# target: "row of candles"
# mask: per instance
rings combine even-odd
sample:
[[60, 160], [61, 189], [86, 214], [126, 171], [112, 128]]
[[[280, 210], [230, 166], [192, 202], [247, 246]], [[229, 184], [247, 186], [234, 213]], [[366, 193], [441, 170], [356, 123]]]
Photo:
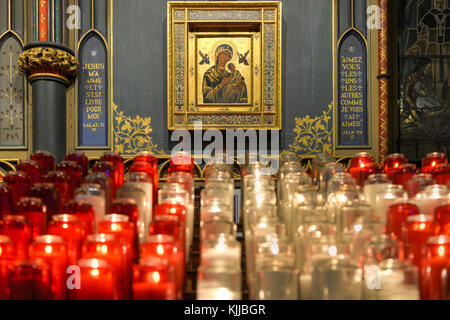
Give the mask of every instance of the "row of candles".
[[347, 170], [328, 155], [320, 155], [313, 160], [311, 176], [305, 172], [297, 156], [293, 154], [287, 154], [282, 157], [277, 181], [267, 171], [263, 164], [257, 163], [245, 166], [243, 172], [243, 209], [246, 255], [247, 282], [251, 299], [343, 299], [450, 299], [450, 204], [448, 163], [444, 155], [435, 153], [424, 159], [421, 173], [411, 166], [403, 155], [396, 154], [389, 156], [383, 167], [378, 166], [372, 156], [365, 152], [353, 157]]
[[158, 193], [158, 173], [157, 160], [151, 153], [143, 152], [134, 159], [126, 179], [124, 173], [124, 161], [118, 154], [106, 152], [89, 172], [87, 158], [83, 153], [73, 152], [67, 155], [64, 161], [56, 166], [54, 157], [47, 152], [36, 152], [29, 160], [19, 162], [17, 171], [6, 174], [0, 187], [0, 299], [80, 299], [84, 300], [141, 299], [182, 299], [186, 263], [192, 238], [194, 216], [193, 205], [193, 180], [194, 164], [191, 157], [182, 153], [173, 157], [170, 164], [168, 181]]

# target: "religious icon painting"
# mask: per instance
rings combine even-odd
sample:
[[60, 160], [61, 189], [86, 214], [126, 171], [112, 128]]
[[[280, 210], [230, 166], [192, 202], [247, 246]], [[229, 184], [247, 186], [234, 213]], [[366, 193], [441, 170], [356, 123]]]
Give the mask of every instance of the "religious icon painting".
[[[276, 1], [268, 2], [191, 2], [168, 2], [168, 126], [170, 130], [181, 129], [194, 129], [195, 125], [201, 124], [203, 129], [249, 128], [281, 130], [281, 2]], [[268, 117], [275, 120], [269, 122], [265, 121]]]

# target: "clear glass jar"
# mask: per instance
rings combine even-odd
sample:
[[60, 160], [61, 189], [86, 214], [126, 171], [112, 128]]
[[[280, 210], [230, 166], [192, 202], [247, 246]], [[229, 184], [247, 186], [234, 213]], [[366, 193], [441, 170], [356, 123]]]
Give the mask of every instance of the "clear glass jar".
[[388, 208], [393, 204], [398, 201], [402, 199], [407, 199], [407, 194], [402, 186], [396, 185], [388, 185], [383, 189], [378, 192], [375, 197], [376, 202], [373, 213], [373, 219], [380, 221], [384, 225], [386, 225], [387, 221]]
[[328, 154], [324, 153], [316, 156], [312, 161], [312, 179], [313, 183], [315, 186], [319, 186], [320, 180], [320, 174], [325, 164], [335, 162], [335, 160]]
[[421, 209], [421, 213], [429, 216], [434, 218], [435, 213], [435, 209], [449, 199], [449, 191], [447, 187], [442, 185], [433, 185], [425, 187], [423, 192], [417, 194], [415, 198], [415, 202], [419, 207]]
[[241, 270], [234, 270], [218, 269], [214, 267], [209, 267], [199, 266], [197, 274], [197, 300], [242, 300], [242, 274]]
[[387, 186], [391, 184], [391, 180], [389, 178], [387, 174], [375, 174], [369, 176], [364, 185], [363, 190], [366, 200], [372, 207], [374, 209], [375, 209], [376, 203], [376, 197], [377, 193], [384, 190]]
[[351, 185], [355, 186], [356, 184], [356, 180], [349, 173], [341, 172], [342, 173], [338, 173], [334, 174], [328, 182], [327, 190], [327, 194], [325, 196], [327, 197], [332, 193], [339, 191], [340, 187], [344, 185]]
[[75, 199], [79, 200], [85, 203], [87, 203], [93, 206], [94, 214], [94, 233], [97, 233], [97, 229], [98, 225], [103, 219], [106, 214], [106, 205], [105, 192], [102, 190], [100, 185], [96, 184], [83, 184], [80, 188], [75, 191]]
[[122, 186], [117, 192], [117, 198], [129, 198], [134, 200], [138, 207], [139, 218], [137, 226], [138, 230], [138, 234], [140, 243], [146, 242], [148, 234], [148, 227], [150, 223], [147, 216], [148, 214], [148, 208], [147, 197], [146, 193], [143, 189], [136, 187], [135, 183], [125, 182]]
[[342, 164], [336, 163], [327, 163], [322, 169], [320, 173], [319, 186], [320, 191], [324, 196], [328, 194], [328, 183], [332, 177], [334, 175], [338, 173], [343, 173], [344, 172], [344, 168]]
[[414, 198], [418, 193], [423, 192], [423, 191], [427, 186], [434, 185], [435, 183], [435, 179], [431, 176], [433, 175], [429, 174], [421, 173], [423, 174], [418, 174], [411, 178], [407, 183], [407, 188], [408, 195], [410, 198]]

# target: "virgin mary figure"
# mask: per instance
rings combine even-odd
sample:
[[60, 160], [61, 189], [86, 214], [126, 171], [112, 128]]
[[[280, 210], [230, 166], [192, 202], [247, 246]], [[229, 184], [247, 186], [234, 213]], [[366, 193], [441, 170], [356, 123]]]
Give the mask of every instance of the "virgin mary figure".
[[215, 65], [206, 71], [203, 77], [203, 84], [202, 88], [203, 98], [203, 103], [248, 103], [247, 89], [244, 77], [236, 69], [234, 65], [230, 63], [227, 71], [227, 63], [233, 58], [233, 50], [231, 46], [227, 44], [222, 44], [215, 49]]

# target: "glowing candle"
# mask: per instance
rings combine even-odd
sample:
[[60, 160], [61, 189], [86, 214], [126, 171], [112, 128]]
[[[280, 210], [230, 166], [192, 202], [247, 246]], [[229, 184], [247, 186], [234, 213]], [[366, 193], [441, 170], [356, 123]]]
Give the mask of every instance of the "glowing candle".
[[402, 234], [402, 224], [407, 221], [408, 216], [420, 215], [420, 209], [414, 204], [401, 201], [402, 202], [391, 205], [388, 210], [387, 229], [387, 233], [395, 240], [401, 240]]
[[444, 153], [434, 152], [435, 153], [430, 153], [426, 155], [426, 157], [422, 159], [422, 172], [425, 173], [431, 173], [433, 169], [438, 167], [439, 165], [448, 163], [448, 159], [445, 157]]
[[415, 176], [416, 172], [416, 165], [412, 164], [403, 164], [402, 167], [393, 174], [393, 183], [397, 185], [401, 185], [406, 191], [408, 181], [412, 179]]
[[48, 234], [62, 237], [67, 245], [68, 257], [70, 265], [76, 265], [78, 260], [81, 256], [81, 246], [83, 239], [83, 230], [81, 224], [78, 220], [76, 216], [64, 214], [60, 215], [53, 216], [53, 220], [49, 223], [48, 228]]
[[402, 154], [396, 153], [398, 154], [393, 154], [389, 155], [385, 162], [384, 169], [385, 172], [391, 180], [393, 180], [393, 176], [395, 172], [399, 170], [402, 166], [404, 164], [408, 163], [408, 161], [404, 155]]
[[364, 185], [365, 178], [367, 178], [368, 174], [368, 170], [370, 167], [372, 174], [376, 173], [376, 166], [370, 164], [375, 163], [375, 159], [369, 153], [363, 152], [358, 154], [350, 160], [350, 166], [348, 171], [361, 187]]
[[50, 235], [36, 237], [35, 242], [30, 245], [29, 251], [30, 259], [38, 265], [42, 265], [43, 271], [47, 272], [50, 276], [51, 291], [50, 294], [49, 299], [58, 300], [63, 300], [67, 299], [66, 272], [68, 265], [67, 247], [62, 237]]
[[404, 242], [405, 259], [410, 261], [414, 264], [419, 267], [421, 258], [422, 248], [427, 242], [428, 238], [433, 235], [433, 219], [425, 215], [417, 215], [408, 217], [406, 222], [403, 225], [402, 238], [403, 244]]
[[47, 223], [48, 219], [46, 211], [46, 207], [43, 203], [41, 199], [37, 198], [22, 198], [20, 202], [17, 205], [17, 214], [23, 216], [32, 223], [33, 229], [33, 240], [40, 235], [43, 235], [47, 233]]
[[95, 220], [94, 211], [94, 207], [92, 204], [79, 200], [75, 199], [68, 202], [64, 207], [63, 212], [67, 214], [75, 216], [80, 223], [82, 229], [83, 239], [87, 237], [86, 236], [94, 233], [94, 218]]
[[450, 204], [443, 204], [443, 205], [436, 208], [435, 211], [435, 222], [436, 228], [435, 230], [436, 234], [446, 234], [450, 236]]
[[0, 221], [0, 234], [10, 237], [10, 238], [16, 247], [17, 259], [20, 260], [26, 260], [28, 257], [28, 247], [32, 240], [32, 223], [22, 216], [12, 215], [3, 216], [3, 220]]
[[[177, 216], [169, 215], [158, 215], [150, 225], [149, 230], [149, 235], [164, 234], [173, 236], [175, 241], [178, 245], [184, 252], [185, 248], [186, 243], [185, 229], [183, 229]], [[184, 255], [189, 254], [185, 251]]]

